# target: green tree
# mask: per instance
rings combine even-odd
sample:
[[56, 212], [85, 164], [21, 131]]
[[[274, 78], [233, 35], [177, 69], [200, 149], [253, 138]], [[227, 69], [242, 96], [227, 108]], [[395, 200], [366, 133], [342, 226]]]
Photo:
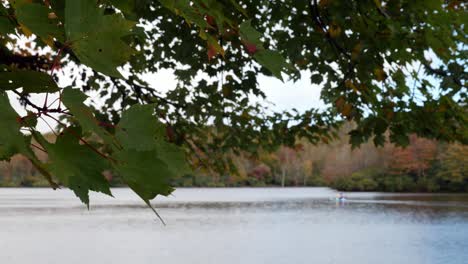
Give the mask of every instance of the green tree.
[[[184, 151], [197, 153], [196, 160], [189, 160], [189, 164], [201, 164], [219, 171], [232, 170], [233, 164], [223, 153], [244, 151], [256, 155], [260, 150], [272, 151], [280, 145], [293, 146], [297, 138], [305, 138], [314, 143], [330, 141], [335, 135], [333, 131], [345, 119], [356, 122], [357, 126], [350, 133], [350, 141], [355, 147], [371, 138], [377, 146], [385, 142], [384, 132], [390, 131], [390, 141], [406, 146], [410, 132], [422, 137], [467, 143], [466, 86], [466, 3], [461, 1], [312, 0], [308, 1], [158, 0], [2, 0], [0, 6], [0, 114], [2, 122], [0, 132], [0, 159], [5, 160], [18, 153], [25, 155], [55, 188], [57, 179], [71, 189], [87, 204], [89, 189], [111, 194], [102, 172], [110, 169], [124, 181], [147, 203], [158, 194], [166, 195], [171, 192], [170, 179], [188, 172]], [[318, 111], [313, 105], [309, 111], [274, 113], [252, 99], [252, 95], [263, 98], [265, 93], [258, 88], [257, 77], [262, 74], [282, 79], [298, 80], [306, 70], [312, 74], [311, 82], [323, 85], [322, 97], [329, 109]], [[142, 75], [159, 71], [172, 68], [177, 79], [177, 88], [164, 93], [144, 81]], [[57, 124], [57, 142], [48, 142], [36, 130], [37, 120]], [[5, 91], [19, 97], [28, 114], [20, 117], [13, 109]], [[49, 165], [39, 160], [31, 148], [49, 153]], [[103, 105], [85, 103], [91, 93], [104, 101]], [[35, 104], [30, 98], [30, 94], [42, 94], [44, 104]], [[59, 94], [58, 100], [53, 102], [48, 98], [51, 93]], [[87, 157], [79, 161], [78, 155]]]
[[440, 155], [439, 160], [440, 164], [438, 170], [437, 175], [441, 181], [447, 185], [451, 190], [466, 191], [462, 188], [466, 188], [468, 181], [468, 147], [458, 144], [452, 144], [447, 146], [444, 150]]

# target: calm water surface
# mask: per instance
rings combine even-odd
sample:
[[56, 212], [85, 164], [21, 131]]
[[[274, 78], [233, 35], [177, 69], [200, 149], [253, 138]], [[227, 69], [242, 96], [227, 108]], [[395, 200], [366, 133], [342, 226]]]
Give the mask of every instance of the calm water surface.
[[463, 264], [468, 263], [468, 195], [445, 195], [358, 193], [347, 193], [348, 201], [342, 205], [331, 200], [336, 194], [333, 190], [325, 188], [272, 188], [244, 189], [178, 189], [172, 197], [156, 199], [154, 204], [167, 223], [164, 227], [129, 189], [113, 189], [115, 198], [109, 198], [93, 193], [91, 209], [87, 210], [71, 192], [65, 190], [55, 191], [47, 189], [0, 189], [0, 264], [66, 264], [110, 263], [114, 264], [145, 263], [179, 264], [186, 263], [215, 264], [262, 263], [275, 264], [344, 263], [349, 264], [366, 263]]

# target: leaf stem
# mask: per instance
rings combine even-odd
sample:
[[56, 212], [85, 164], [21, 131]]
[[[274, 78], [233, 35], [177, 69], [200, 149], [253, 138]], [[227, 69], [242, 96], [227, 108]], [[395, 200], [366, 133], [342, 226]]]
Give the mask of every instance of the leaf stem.
[[47, 151], [42, 148], [38, 146], [33, 143], [31, 143], [31, 146], [45, 153], [47, 153]]
[[49, 130], [50, 128], [52, 132], [56, 137], [58, 136], [56, 132], [55, 131], [47, 121], [46, 119], [41, 116], [41, 118], [40, 116], [41, 120], [43, 120], [49, 128]]

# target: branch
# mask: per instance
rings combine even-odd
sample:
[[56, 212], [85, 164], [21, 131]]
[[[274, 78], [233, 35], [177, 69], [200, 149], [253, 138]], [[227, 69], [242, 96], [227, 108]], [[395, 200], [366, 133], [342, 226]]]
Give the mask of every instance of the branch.
[[434, 75], [436, 75], [444, 77], [451, 77], [454, 83], [458, 85], [459, 86], [463, 86], [461, 80], [450, 75], [449, 74], [448, 72], [441, 69], [435, 69], [430, 66], [427, 62], [424, 62], [423, 64], [426, 70], [430, 73]]
[[23, 94], [22, 94], [15, 90], [10, 90], [14, 93], [19, 96], [21, 100], [25, 102], [25, 104], [30, 106], [35, 109], [40, 113], [59, 113], [68, 115], [72, 116], [73, 115], [59, 108], [49, 109], [47, 106], [41, 107], [35, 104], [31, 101]]
[[337, 43], [330, 35], [324, 23], [321, 18], [319, 13], [317, 0], [313, 0], [313, 3], [309, 1], [308, 0], [309, 11], [312, 16], [312, 18], [315, 23], [325, 34], [325, 36], [330, 45], [336, 49], [339, 52], [349, 59], [352, 57], [348, 54], [346, 50]]
[[153, 88], [149, 87], [144, 87], [144, 86], [133, 83], [132, 85], [136, 87], [140, 90], [145, 90], [151, 94], [151, 96], [157, 98], [158, 100], [170, 105], [175, 106], [173, 107], [185, 109], [186, 107], [186, 105], [180, 104], [169, 100], [157, 94], [155, 90]]
[[49, 59], [43, 56], [33, 55], [29, 56], [25, 56], [19, 55], [12, 53], [0, 48], [0, 62], [6, 65], [10, 65], [14, 64], [16, 67], [21, 68], [33, 69], [38, 70], [45, 69], [49, 68], [52, 63]]
[[33, 143], [31, 143], [31, 146], [45, 153], [47, 153], [47, 151], [42, 148], [38, 146]]
[[[325, 32], [325, 36], [330, 45], [335, 48], [335, 51], [338, 51], [348, 59], [350, 59], [353, 57], [349, 54], [348, 54], [347, 50], [339, 45], [330, 35], [328, 31], [326, 30], [325, 25], [321, 18], [319, 13], [317, 0], [311, 0], [314, 2], [308, 1], [309, 11], [312, 16], [312, 20], [315, 22], [318, 27], [322, 29], [323, 32]], [[346, 73], [344, 73], [343, 79], [338, 86], [340, 88], [343, 84], [344, 86], [345, 81], [353, 75], [355, 64], [356, 63], [352, 61], [348, 66], [348, 69]]]
[[58, 136], [54, 129], [52, 127], [47, 121], [46, 119], [41, 116], [40, 118], [42, 119], [49, 128], [53, 134], [57, 137]]
[[[171, 101], [157, 94], [155, 90], [152, 88], [137, 84], [133, 82], [131, 83], [125, 83], [135, 92], [135, 96], [139, 99], [143, 99], [143, 95], [148, 95], [141, 92], [144, 90], [148, 92], [151, 96], [157, 98], [159, 102], [160, 101], [166, 104], [174, 106], [176, 108], [184, 109], [188, 106]], [[127, 97], [127, 95], [125, 91], [118, 82], [119, 80], [116, 78], [111, 77], [110, 80], [121, 94], [123, 99]]]
[[386, 19], [390, 19], [391, 18], [385, 11], [381, 6], [377, 5], [376, 6], [379, 14], [380, 14], [386, 18]]
[[351, 62], [348, 67], [348, 71], [344, 74], [342, 81], [338, 85], [338, 87], [340, 87], [345, 84], [346, 80], [350, 78], [354, 75], [354, 70], [355, 62]]
[[[207, 170], [213, 175], [215, 174], [211, 167], [206, 163], [204, 158], [199, 155], [198, 151], [201, 151], [192, 140], [188, 139], [184, 139], [184, 140], [189, 148], [194, 154], [197, 158]], [[203, 154], [206, 156], [206, 155], [204, 152]]]

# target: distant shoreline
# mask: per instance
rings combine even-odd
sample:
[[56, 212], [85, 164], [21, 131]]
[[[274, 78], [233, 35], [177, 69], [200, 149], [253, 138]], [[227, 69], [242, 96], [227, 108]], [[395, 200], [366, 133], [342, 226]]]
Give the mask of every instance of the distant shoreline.
[[[279, 186], [232, 186], [234, 187], [227, 186], [223, 187], [203, 186], [199, 186], [195, 187], [193, 186], [189, 187], [185, 186], [182, 186], [173, 188], [177, 189], [279, 189], [277, 190], [286, 189], [305, 189], [320, 188], [329, 189], [337, 192], [352, 193], [374, 193], [397, 194], [409, 194], [414, 195], [418, 194], [427, 195], [435, 194], [439, 195], [443, 195], [445, 194], [450, 195], [454, 194], [459, 195], [467, 195], [468, 197], [468, 192], [461, 192], [435, 191], [431, 192], [427, 191], [397, 191], [395, 192], [378, 190], [358, 191], [348, 191], [336, 189], [332, 187], [326, 186], [287, 186], [283, 187]], [[0, 186], [0, 190], [3, 189], [50, 189], [51, 191], [55, 191], [51, 187], [43, 186]], [[112, 186], [111, 189], [130, 189], [129, 187], [125, 186]], [[69, 189], [62, 185], [58, 190], [65, 189]]]

